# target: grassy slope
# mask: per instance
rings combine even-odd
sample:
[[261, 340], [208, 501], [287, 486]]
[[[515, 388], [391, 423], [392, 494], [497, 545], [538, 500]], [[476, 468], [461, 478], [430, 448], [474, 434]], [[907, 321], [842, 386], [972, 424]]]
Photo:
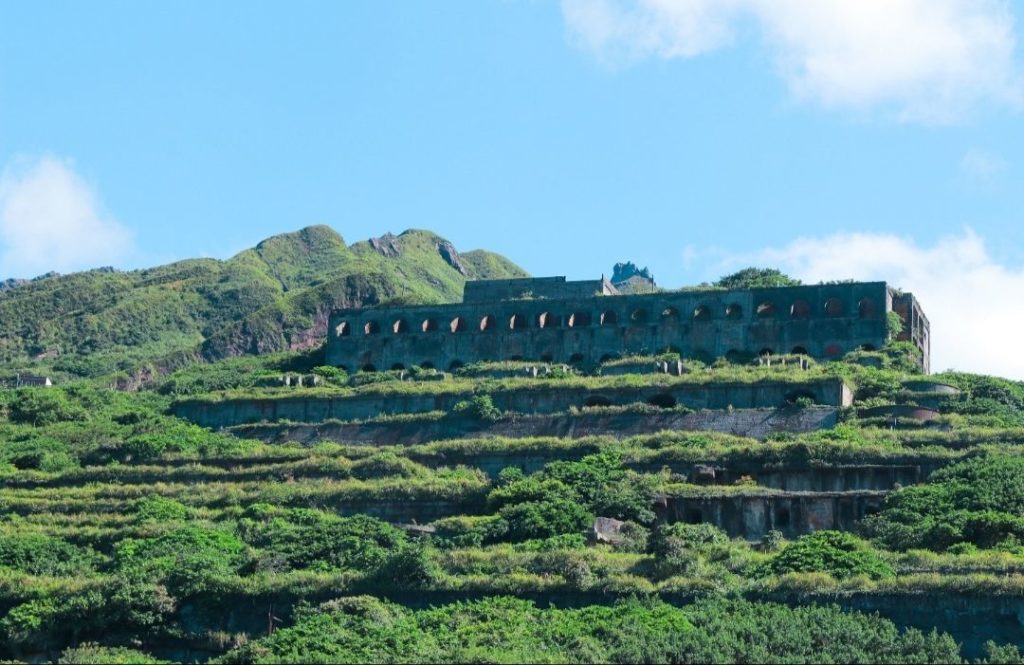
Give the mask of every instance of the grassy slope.
[[[326, 318], [332, 308], [370, 303], [400, 297], [423, 302], [456, 301], [466, 279], [517, 276], [526, 274], [505, 258], [482, 251], [469, 252], [464, 259], [466, 276], [447, 263], [437, 249], [444, 240], [427, 231], [409, 231], [398, 237], [399, 257], [385, 257], [364, 241], [350, 247], [328, 226], [315, 226], [268, 239], [226, 261], [200, 258], [133, 272], [90, 271], [33, 282], [0, 294], [0, 371], [21, 369], [95, 376], [119, 370], [132, 372], [144, 364], [168, 365], [176, 358], [201, 356], [210, 359], [315, 346], [325, 334]], [[31, 357], [54, 350], [60, 355], [33, 363]]]

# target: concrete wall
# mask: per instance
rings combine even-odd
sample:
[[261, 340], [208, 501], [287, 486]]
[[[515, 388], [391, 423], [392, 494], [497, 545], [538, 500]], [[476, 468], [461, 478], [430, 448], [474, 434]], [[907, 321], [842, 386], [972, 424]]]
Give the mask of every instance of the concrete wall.
[[[801, 352], [820, 359], [832, 359], [863, 346], [881, 348], [887, 341], [886, 313], [892, 309], [892, 295], [884, 282], [730, 291], [679, 292], [575, 298], [511, 300], [414, 307], [385, 307], [339, 310], [331, 314], [328, 331], [327, 363], [353, 371], [425, 365], [445, 370], [480, 360], [532, 360], [596, 365], [600, 360], [631, 354], [651, 354], [671, 349], [701, 359]], [[910, 307], [908, 317], [921, 310]]]
[[837, 411], [833, 406], [802, 409], [738, 409], [731, 412], [703, 410], [690, 413], [603, 413], [596, 411], [571, 414], [519, 416], [495, 421], [485, 421], [473, 418], [451, 418], [357, 423], [290, 424], [250, 425], [233, 428], [232, 433], [244, 438], [255, 438], [271, 443], [299, 442], [309, 445], [326, 440], [348, 443], [376, 445], [414, 444], [469, 437], [500, 437], [519, 438], [541, 436], [572, 438], [600, 435], [623, 437], [667, 430], [724, 432], [747, 437], [762, 439], [775, 432], [803, 433], [833, 427], [837, 421]]
[[[579, 388], [529, 388], [491, 393], [495, 406], [504, 411], [533, 414], [548, 414], [568, 411], [572, 407], [603, 405], [625, 405], [656, 401], [664, 401], [694, 409], [751, 409], [780, 407], [797, 396], [805, 395], [821, 405], [844, 406], [851, 403], [852, 396], [848, 387], [839, 379], [823, 379], [801, 383], [770, 381], [731, 384], [721, 383], [702, 384], [682, 383], [667, 387], [623, 388], [590, 390]], [[334, 398], [316, 398], [246, 399], [217, 402], [191, 401], [178, 402], [172, 407], [175, 414], [204, 426], [220, 428], [249, 423], [284, 420], [306, 423], [322, 422], [329, 419], [344, 420], [367, 419], [386, 414], [422, 413], [432, 411], [451, 411], [455, 404], [470, 397], [470, 393], [442, 393], [438, 394], [368, 394]]]
[[659, 518], [669, 522], [702, 523], [714, 524], [733, 537], [757, 540], [771, 530], [781, 531], [788, 539], [808, 533], [823, 530], [852, 530], [856, 521], [880, 509], [886, 491], [853, 491], [848, 492], [812, 492], [752, 493], [740, 495], [690, 496], [669, 496], [665, 505], [658, 507]]
[[612, 295], [618, 293], [607, 280], [566, 281], [564, 276], [558, 277], [524, 278], [467, 281], [464, 287], [463, 303], [487, 303], [508, 300], [518, 300], [526, 298], [543, 299], [588, 298], [597, 295]]

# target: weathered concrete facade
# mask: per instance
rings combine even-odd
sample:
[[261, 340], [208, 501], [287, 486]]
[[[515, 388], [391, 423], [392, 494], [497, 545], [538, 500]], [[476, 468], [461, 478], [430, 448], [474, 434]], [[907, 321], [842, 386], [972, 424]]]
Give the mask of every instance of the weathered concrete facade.
[[563, 277], [468, 282], [463, 303], [412, 307], [377, 307], [337, 310], [330, 316], [327, 363], [352, 371], [406, 368], [415, 365], [447, 370], [481, 360], [527, 360], [589, 364], [629, 354], [651, 354], [672, 350], [688, 357], [709, 361], [719, 357], [740, 358], [768, 354], [802, 353], [818, 359], [835, 359], [854, 349], [880, 349], [888, 340], [887, 313], [895, 310], [905, 322], [901, 338], [915, 343], [922, 351], [926, 371], [929, 353], [928, 321], [913, 295], [895, 292], [883, 282], [850, 283], [727, 291], [684, 291], [619, 296], [605, 280], [566, 282]]
[[[781, 407], [799, 397], [807, 397], [815, 404], [838, 407], [851, 405], [852, 395], [849, 387], [839, 379], [826, 378], [803, 382], [763, 381], [751, 383], [698, 383], [680, 382], [672, 385], [640, 388], [564, 388], [541, 386], [496, 391], [490, 394], [495, 406], [503, 411], [530, 414], [552, 414], [589, 406], [626, 406], [643, 402], [667, 409], [679, 405], [694, 409], [757, 409]], [[348, 396], [328, 397], [292, 397], [272, 399], [239, 399], [211, 402], [203, 400], [182, 400], [172, 406], [174, 414], [206, 427], [224, 428], [242, 424], [285, 420], [302, 423], [318, 423], [330, 420], [370, 419], [381, 415], [451, 411], [457, 403], [472, 396], [472, 392], [407, 393], [370, 392]]]

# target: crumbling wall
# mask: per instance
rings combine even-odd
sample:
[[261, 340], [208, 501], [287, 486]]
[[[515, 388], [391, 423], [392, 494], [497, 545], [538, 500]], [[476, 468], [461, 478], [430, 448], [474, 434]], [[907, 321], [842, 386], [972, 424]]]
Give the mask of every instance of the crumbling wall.
[[[779, 408], [799, 397], [808, 397], [816, 404], [836, 407], [849, 405], [852, 399], [849, 388], [839, 379], [821, 379], [807, 382], [762, 381], [751, 383], [678, 383], [674, 385], [631, 388], [605, 388], [593, 390], [582, 388], [532, 387], [491, 393], [494, 406], [503, 411], [530, 414], [552, 414], [590, 406], [622, 406], [643, 403], [666, 407], [683, 406], [693, 409], [748, 409]], [[341, 397], [293, 397], [274, 399], [240, 399], [215, 402], [188, 400], [176, 403], [172, 408], [175, 414], [204, 426], [220, 428], [243, 424], [286, 420], [301, 423], [318, 423], [330, 420], [364, 420], [383, 415], [452, 411], [457, 403], [472, 396], [467, 392], [441, 393], [372, 393]]]

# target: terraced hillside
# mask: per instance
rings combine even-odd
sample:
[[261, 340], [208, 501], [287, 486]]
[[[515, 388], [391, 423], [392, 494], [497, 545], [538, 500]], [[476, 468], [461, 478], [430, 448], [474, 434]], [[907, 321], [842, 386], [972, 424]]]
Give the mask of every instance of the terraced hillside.
[[1024, 638], [1024, 385], [962, 373], [922, 378], [897, 348], [826, 364], [777, 357], [770, 365], [703, 364], [665, 357], [612, 360], [587, 376], [570, 367], [508, 362], [462, 367], [455, 376], [423, 369], [350, 375], [316, 365], [315, 354], [279, 353], [187, 366], [140, 393], [113, 392], [102, 382], [3, 391], [0, 445], [0, 657], [26, 660], [286, 662], [291, 661], [834, 661], [949, 662], [963, 658], [1013, 661]]

